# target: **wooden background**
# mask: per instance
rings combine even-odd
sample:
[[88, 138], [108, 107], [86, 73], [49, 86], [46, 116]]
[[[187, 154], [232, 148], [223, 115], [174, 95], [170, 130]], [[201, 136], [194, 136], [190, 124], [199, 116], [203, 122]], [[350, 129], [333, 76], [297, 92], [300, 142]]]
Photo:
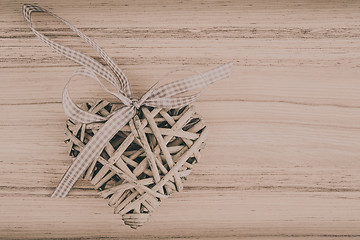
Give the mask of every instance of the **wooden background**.
[[[64, 124], [66, 117], [62, 110], [61, 95], [63, 87], [77, 65], [54, 52], [34, 36], [23, 19], [21, 9], [23, 1], [0, 0], [0, 239], [45, 239], [49, 238], [84, 239], [303, 239], [360, 239], [360, 26], [360, 1], [274, 1], [259, 0], [249, 1], [108, 1], [40, 0], [35, 3], [49, 9], [71, 22], [99, 44], [122, 68], [130, 80], [134, 94], [138, 97], [169, 70], [182, 66], [202, 71], [230, 61], [234, 63], [231, 77], [211, 86], [195, 105], [207, 123], [210, 133], [201, 163], [196, 166], [183, 191], [164, 201], [145, 226], [135, 230], [123, 225], [121, 217], [113, 214], [106, 200], [99, 198], [90, 183], [80, 180], [66, 199], [49, 199], [50, 195], [72, 160], [66, 154], [64, 140]], [[43, 29], [53, 39], [93, 56], [91, 51], [83, 46], [63, 27], [52, 27], [53, 20], [44, 21]], [[87, 98], [108, 97], [95, 83], [88, 81], [76, 87], [78, 103]]]

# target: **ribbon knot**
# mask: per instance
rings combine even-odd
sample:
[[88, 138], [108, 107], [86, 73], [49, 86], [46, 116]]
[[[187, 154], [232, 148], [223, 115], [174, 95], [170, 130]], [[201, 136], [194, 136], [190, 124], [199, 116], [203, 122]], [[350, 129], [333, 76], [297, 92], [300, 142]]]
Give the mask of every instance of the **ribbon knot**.
[[135, 98], [131, 98], [131, 105], [135, 107], [136, 109], [140, 109], [141, 105], [139, 103], [139, 99]]
[[[198, 74], [187, 78], [168, 83], [158, 87], [160, 81], [157, 83], [139, 99], [130, 97], [132, 96], [128, 80], [123, 72], [113, 61], [97, 44], [71, 24], [54, 14], [44, 9], [34, 5], [28, 4], [23, 5], [23, 14], [31, 29], [42, 41], [59, 53], [83, 66], [72, 75], [81, 75], [89, 77], [98, 82], [104, 90], [118, 98], [125, 106], [119, 109], [105, 118], [94, 113], [83, 110], [76, 105], [71, 98], [68, 91], [68, 84], [65, 86], [62, 99], [64, 111], [69, 118], [84, 124], [102, 121], [106, 121], [102, 128], [91, 138], [66, 172], [51, 197], [65, 197], [80, 176], [100, 154], [105, 146], [112, 137], [136, 115], [136, 109], [139, 109], [142, 105], [146, 106], [164, 108], [179, 108], [190, 104], [196, 100], [208, 85], [215, 82], [228, 77], [230, 73], [232, 62], [213, 69], [207, 72]], [[31, 20], [31, 16], [32, 12], [43, 12], [49, 14], [62, 22], [66, 25], [88, 44], [97, 51], [112, 71], [110, 71], [96, 60], [86, 55], [67, 47], [53, 41], [33, 28]], [[114, 92], [107, 89], [98, 78], [98, 76], [113, 86], [118, 91]], [[188, 93], [197, 89], [199, 93], [183, 97], [176, 97], [180, 94]]]

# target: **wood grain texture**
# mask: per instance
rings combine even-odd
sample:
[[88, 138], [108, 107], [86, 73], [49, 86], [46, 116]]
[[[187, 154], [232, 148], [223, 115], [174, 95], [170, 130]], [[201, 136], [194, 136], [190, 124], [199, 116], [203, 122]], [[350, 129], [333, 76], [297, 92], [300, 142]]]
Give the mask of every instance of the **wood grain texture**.
[[[0, 113], [0, 238], [7, 239], [224, 239], [360, 239], [360, 80], [360, 1], [267, 1], [263, 0], [245, 1], [87, 1], [52, 1], [38, 0], [36, 4], [49, 9], [77, 26], [100, 45], [121, 67], [129, 78], [134, 94], [139, 96], [168, 71], [180, 66], [185, 66], [201, 71], [229, 61], [235, 62], [231, 77], [210, 87], [195, 105], [207, 124], [210, 132], [201, 162], [197, 165], [184, 186], [184, 191], [164, 201], [145, 226], [135, 230], [122, 225], [121, 216], [114, 215], [104, 199], [99, 198], [89, 182], [79, 180], [67, 199], [49, 199], [50, 195], [71, 161], [66, 154], [63, 131], [66, 118], [61, 105], [61, 92], [68, 78], [77, 67], [74, 63], [55, 53], [34, 36], [23, 19], [21, 12], [23, 1], [1, 0], [0, 5]], [[42, 30], [54, 39], [96, 57], [92, 51], [85, 47], [68, 31], [50, 19], [46, 21], [39, 16], [45, 24]], [[90, 98], [109, 98], [94, 82], [84, 80], [74, 84], [78, 92], [77, 103]]]

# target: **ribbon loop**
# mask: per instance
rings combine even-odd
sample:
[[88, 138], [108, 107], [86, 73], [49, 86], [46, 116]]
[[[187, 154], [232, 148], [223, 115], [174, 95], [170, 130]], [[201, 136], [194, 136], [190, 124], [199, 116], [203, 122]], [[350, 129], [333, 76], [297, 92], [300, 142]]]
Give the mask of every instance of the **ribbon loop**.
[[[23, 14], [25, 19], [28, 23], [30, 28], [38, 38], [39, 38], [50, 47], [62, 55], [78, 63], [83, 66], [91, 68], [94, 72], [109, 82], [116, 86], [119, 91], [125, 93], [123, 94], [129, 96], [131, 95], [129, 83], [125, 75], [121, 70], [105, 52], [94, 42], [88, 37], [70, 23], [56, 15], [40, 7], [33, 5], [29, 4], [25, 4], [23, 7]], [[94, 49], [95, 49], [104, 60], [113, 72], [115, 76], [107, 69], [100, 63], [94, 59], [86, 55], [67, 47], [57, 43], [47, 37], [39, 32], [32, 26], [31, 15], [34, 12], [39, 12], [46, 13], [54, 17], [59, 20], [66, 25]]]
[[68, 89], [68, 87], [73, 77], [79, 75], [85, 76], [90, 78], [94, 80], [107, 92], [118, 98], [125, 105], [130, 105], [131, 100], [125, 96], [119, 93], [108, 90], [99, 79], [94, 72], [90, 68], [82, 67], [77, 70], [73, 74], [65, 86], [63, 92], [63, 106], [65, 114], [70, 118], [84, 124], [89, 123], [103, 121], [107, 120], [111, 115], [106, 118], [93, 113], [88, 112], [83, 110], [76, 105], [71, 98]]

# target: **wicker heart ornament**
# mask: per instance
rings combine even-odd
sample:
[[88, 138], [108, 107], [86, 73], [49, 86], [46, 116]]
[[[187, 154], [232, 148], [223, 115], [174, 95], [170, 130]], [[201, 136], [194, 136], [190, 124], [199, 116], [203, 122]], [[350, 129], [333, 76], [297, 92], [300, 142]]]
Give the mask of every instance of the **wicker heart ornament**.
[[[125, 224], [136, 229], [147, 221], [150, 213], [159, 206], [161, 200], [169, 195], [174, 191], [181, 191], [183, 187], [183, 182], [190, 173], [193, 166], [200, 158], [200, 150], [203, 146], [206, 135], [206, 127], [199, 115], [194, 112], [194, 107], [187, 106], [179, 109], [168, 109], [145, 107], [141, 107], [137, 115], [124, 126], [106, 145], [99, 157], [94, 160], [84, 174], [84, 178], [89, 180], [100, 193], [102, 197], [109, 199], [109, 205], [114, 207], [114, 213], [122, 214]], [[102, 127], [103, 123], [80, 124], [68, 119], [66, 126], [66, 131], [69, 154], [75, 158], [97, 131]], [[102, 100], [95, 103], [85, 103], [82, 107], [88, 111], [105, 117], [117, 109], [117, 105]], [[145, 186], [152, 191], [146, 191], [140, 186]], [[127, 182], [130, 178], [131, 183]]]
[[[207, 130], [199, 115], [195, 113], [194, 107], [190, 106], [201, 94], [208, 85], [228, 77], [231, 69], [231, 62], [203, 73], [196, 72], [197, 74], [187, 78], [160, 85], [161, 80], [154, 85], [139, 99], [133, 97], [130, 88], [129, 82], [125, 75], [109, 56], [88, 37], [68, 22], [42, 8], [26, 3], [23, 7], [23, 14], [31, 29], [40, 39], [57, 52], [83, 66], [72, 75], [80, 75], [95, 80], [107, 92], [117, 98], [118, 102], [110, 103], [104, 100], [86, 103], [79, 106], [73, 102], [68, 90], [69, 81], [64, 88], [62, 100], [64, 111], [69, 118], [66, 124], [66, 131], [69, 153], [74, 159], [72, 163], [60, 181], [51, 197], [56, 198], [65, 198], [78, 179], [83, 176], [91, 182], [104, 198], [108, 198], [110, 206], [114, 207], [116, 213], [121, 214], [125, 223], [133, 228], [143, 225], [162, 200], [175, 191], [181, 191], [183, 187], [183, 180], [189, 175], [194, 164], [200, 160], [200, 150], [204, 144]], [[76, 33], [79, 37], [96, 50], [106, 64], [105, 66], [93, 58], [55, 42], [36, 30], [32, 25], [31, 16], [32, 12], [46, 13], [58, 19]], [[104, 81], [116, 91], [110, 91], [103, 83]]]

